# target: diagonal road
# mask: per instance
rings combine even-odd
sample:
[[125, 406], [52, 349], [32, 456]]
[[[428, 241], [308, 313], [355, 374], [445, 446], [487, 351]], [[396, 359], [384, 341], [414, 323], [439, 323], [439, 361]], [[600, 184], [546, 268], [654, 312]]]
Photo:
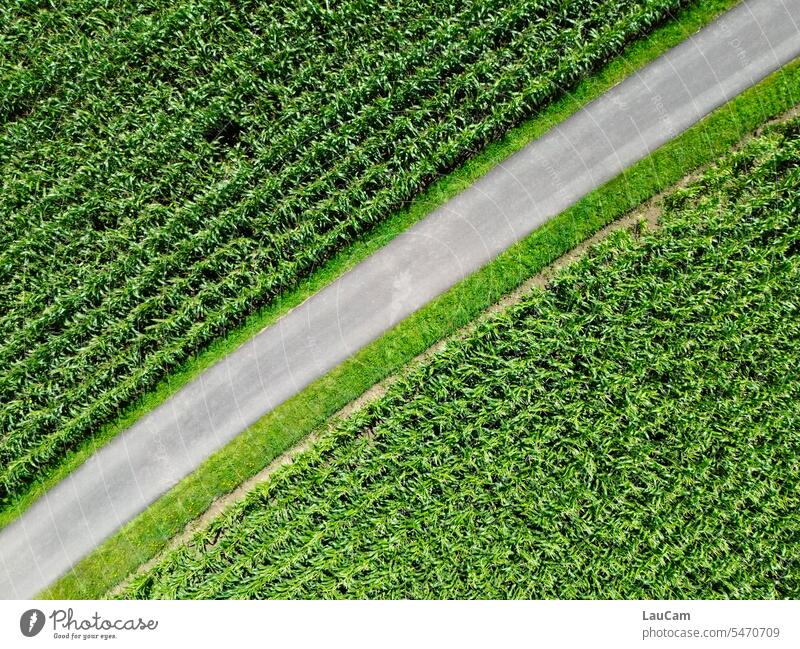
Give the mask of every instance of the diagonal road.
[[0, 598], [28, 598], [41, 590], [245, 428], [375, 338], [558, 213], [771, 72], [800, 55], [800, 0], [748, 0], [622, 83], [488, 173], [483, 178], [210, 369], [96, 453], [74, 473], [49, 491], [15, 522], [0, 532]]

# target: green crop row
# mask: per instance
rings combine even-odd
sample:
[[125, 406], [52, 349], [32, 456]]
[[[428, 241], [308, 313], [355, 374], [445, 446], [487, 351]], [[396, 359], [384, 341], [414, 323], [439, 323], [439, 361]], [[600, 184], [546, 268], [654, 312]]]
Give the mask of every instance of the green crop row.
[[323, 436], [316, 446], [132, 582], [124, 596], [183, 598], [450, 598], [454, 597], [615, 598], [797, 597], [800, 593], [800, 463], [800, 119], [772, 128], [666, 199], [661, 230], [616, 233], [558, 276], [546, 290], [537, 290], [394, 383], [387, 394]]
[[531, 0], [452, 3], [409, 1], [386, 7], [376, 2], [346, 2], [328, 7], [199, 0], [108, 17], [102, 10], [62, 15], [26, 2], [30, 20], [10, 22], [0, 46], [28, 37], [29, 50], [5, 62], [0, 108], [7, 117], [0, 135], [3, 186], [0, 207], [0, 502], [8, 502], [36, 477], [188, 357], [284, 291], [454, 167], [602, 65], [632, 39], [650, 30], [687, 0]]

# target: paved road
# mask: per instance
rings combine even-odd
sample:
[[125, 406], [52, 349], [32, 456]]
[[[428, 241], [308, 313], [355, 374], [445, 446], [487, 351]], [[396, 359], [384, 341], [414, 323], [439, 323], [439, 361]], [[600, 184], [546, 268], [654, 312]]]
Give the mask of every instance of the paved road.
[[33, 505], [18, 521], [0, 532], [0, 598], [26, 598], [37, 593], [241, 431], [399, 321], [471, 273], [528, 233], [758, 80], [800, 54], [800, 0], [749, 0], [618, 86], [487, 174], [479, 181], [212, 368], [115, 439]]

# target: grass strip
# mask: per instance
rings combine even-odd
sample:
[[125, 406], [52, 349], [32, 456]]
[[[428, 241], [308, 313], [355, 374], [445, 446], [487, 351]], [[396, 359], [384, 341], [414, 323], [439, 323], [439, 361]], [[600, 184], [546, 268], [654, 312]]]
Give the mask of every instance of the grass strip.
[[[722, 153], [763, 122], [788, 110], [800, 94], [800, 68], [796, 62], [749, 90], [649, 157], [567, 210], [456, 287], [428, 305], [327, 375], [275, 410], [212, 457], [197, 470], [40, 595], [47, 598], [97, 598], [164, 547], [168, 540], [206, 509], [213, 499], [228, 492], [268, 464], [271, 460], [324, 422], [329, 416], [441, 338], [458, 329], [510, 290], [602, 227]], [[560, 121], [635, 69], [683, 38], [690, 29], [685, 17], [655, 33], [652, 40], [635, 45], [626, 55], [545, 114], [510, 133], [508, 137], [441, 182], [348, 255], [340, 257], [325, 269], [327, 281], [320, 281], [319, 288], [416, 221], [495, 164]], [[270, 308], [271, 317], [258, 324], [251, 320], [249, 335], [242, 335], [241, 342], [315, 291], [309, 290]], [[702, 14], [698, 8], [686, 12], [699, 28]], [[205, 354], [196, 361], [207, 360], [203, 368], [215, 361]], [[715, 3], [718, 11], [732, 3]], [[675, 39], [662, 47], [668, 37]]]

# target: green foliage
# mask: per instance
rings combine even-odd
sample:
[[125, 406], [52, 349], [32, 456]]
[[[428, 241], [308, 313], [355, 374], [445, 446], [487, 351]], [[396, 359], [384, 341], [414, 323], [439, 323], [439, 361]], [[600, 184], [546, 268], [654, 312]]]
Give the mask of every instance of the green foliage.
[[800, 596], [797, 544], [800, 532], [800, 214], [800, 120], [773, 128], [669, 198], [661, 230], [636, 237], [620, 231], [559, 275], [546, 291], [537, 291], [447, 348], [393, 385], [388, 394], [327, 434], [317, 446], [133, 582], [125, 594], [131, 597], [371, 597], [508, 597], [759, 598]]
[[466, 3], [360, 1], [325, 5], [204, 0], [104, 5], [76, 1], [63, 10], [20, 0], [0, 10], [0, 90], [2, 191], [0, 201], [0, 502], [9, 503], [40, 475], [193, 354], [287, 290], [445, 173], [589, 74], [637, 36], [651, 29], [687, 0], [522, 0], [511, 4], [488, 0]]

